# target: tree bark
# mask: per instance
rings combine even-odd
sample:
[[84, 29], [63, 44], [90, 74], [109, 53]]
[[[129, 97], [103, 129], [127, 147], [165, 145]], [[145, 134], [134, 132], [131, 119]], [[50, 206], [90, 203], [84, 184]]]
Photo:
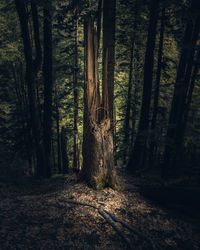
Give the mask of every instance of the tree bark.
[[60, 129], [60, 117], [59, 113], [58, 96], [58, 86], [56, 82], [55, 87], [55, 101], [56, 117], [56, 124], [57, 140], [57, 166], [58, 172], [60, 175], [62, 170], [61, 153], [61, 146]]
[[69, 169], [69, 162], [67, 152], [67, 141], [65, 133], [65, 131], [64, 127], [62, 127], [61, 134], [61, 145], [62, 161], [62, 168], [63, 174], [64, 174], [68, 173]]
[[25, 148], [26, 153], [29, 166], [29, 174], [32, 174], [33, 172], [32, 149], [32, 144], [31, 146], [32, 141], [31, 132], [29, 126], [28, 128], [28, 124], [27, 109], [26, 104], [24, 101], [25, 98], [24, 95], [25, 94], [23, 90], [23, 79], [21, 79], [21, 76], [24, 74], [21, 72], [22, 68], [23, 67], [17, 66], [13, 64], [12, 67], [13, 78], [14, 80], [15, 86], [16, 100], [17, 98], [16, 106], [18, 115], [17, 117], [21, 126], [22, 131], [23, 129], [23, 144]]
[[101, 36], [101, 29], [102, 13], [102, 0], [98, 0], [98, 6], [97, 21], [97, 38], [98, 42], [97, 40], [98, 46], [98, 55], [99, 53], [100, 44]]
[[187, 121], [190, 108], [192, 100], [193, 91], [195, 86], [195, 83], [197, 76], [198, 71], [200, 67], [199, 65], [200, 65], [199, 59], [200, 61], [200, 46], [198, 49], [197, 56], [194, 68], [192, 75], [190, 84], [189, 88], [186, 102], [186, 106], [184, 114], [184, 121], [183, 130], [185, 131], [187, 125]]
[[78, 120], [77, 122], [78, 116], [78, 15], [76, 12], [75, 29], [75, 41], [74, 60], [74, 87], [73, 85], [74, 93], [74, 142], [73, 161], [73, 170], [74, 172], [78, 172], [80, 170], [79, 157], [79, 153], [78, 134], [78, 125], [77, 127]]
[[43, 137], [44, 142], [45, 158], [45, 177], [50, 177], [51, 175], [51, 148], [52, 126], [52, 89], [53, 85], [52, 70], [52, 5], [51, 0], [44, 0], [44, 7], [43, 11], [44, 17], [44, 62], [43, 67], [44, 89], [44, 116]]
[[102, 92], [103, 104], [104, 114], [104, 118], [108, 118], [108, 116], [111, 120], [111, 126], [113, 126], [113, 111], [114, 89], [114, 76], [115, 54], [115, 12], [116, 0], [104, 0], [103, 5], [103, 73], [102, 71], [103, 75], [102, 83], [103, 81]]
[[147, 42], [145, 58], [144, 71], [144, 76], [143, 95], [141, 111], [139, 125], [135, 143], [128, 163], [127, 168], [129, 171], [134, 172], [136, 169], [145, 167], [146, 161], [147, 140], [148, 136], [149, 128], [149, 118], [150, 106], [152, 87], [153, 72], [154, 56], [155, 41], [158, 16], [159, 0], [151, 0], [150, 7], [150, 19], [148, 31], [148, 35]]
[[15, 0], [15, 4], [16, 8], [19, 18], [21, 29], [22, 37], [24, 48], [24, 53], [26, 64], [25, 80], [27, 85], [30, 114], [30, 119], [31, 129], [33, 133], [35, 151], [37, 160], [36, 171], [36, 175], [42, 177], [44, 176], [44, 155], [43, 148], [41, 142], [40, 128], [41, 126], [39, 118], [36, 97], [35, 79], [39, 68], [40, 68], [40, 62], [41, 61], [37, 60], [37, 68], [34, 63], [32, 54], [32, 50], [29, 30], [28, 25], [28, 15], [24, 1], [20, 0]]
[[153, 113], [151, 125], [150, 144], [149, 164], [149, 166], [153, 166], [154, 162], [155, 151], [156, 145], [156, 125], [157, 121], [158, 105], [159, 97], [160, 81], [162, 66], [163, 45], [164, 34], [164, 30], [165, 24], [164, 25], [165, 17], [165, 9], [163, 6], [162, 12], [160, 30], [160, 37], [158, 53], [158, 61], [157, 66], [156, 79], [154, 96]]
[[180, 59], [179, 64], [172, 102], [168, 126], [167, 131], [167, 135], [165, 148], [164, 161], [162, 172], [163, 177], [168, 178], [172, 174], [177, 174], [178, 167], [172, 170], [173, 166], [178, 165], [180, 160], [183, 143], [184, 131], [184, 120], [185, 104], [189, 86], [192, 70], [193, 62], [195, 51], [195, 47], [200, 29], [200, 15], [195, 15], [197, 16], [189, 17], [187, 24], [183, 41], [183, 47]]
[[129, 151], [128, 144], [129, 146], [130, 124], [130, 120], [131, 102], [131, 96], [132, 88], [133, 70], [134, 52], [134, 39], [132, 36], [131, 42], [130, 57], [129, 74], [128, 92], [127, 101], [126, 112], [124, 128], [124, 156], [123, 163], [126, 164], [126, 160], [127, 154]]
[[[95, 31], [92, 18], [89, 16], [85, 19], [84, 30], [85, 52], [85, 78], [84, 101], [84, 122], [83, 145], [83, 166], [80, 177], [84, 179], [94, 188], [99, 189], [109, 186], [117, 189], [116, 180], [116, 174], [114, 166], [113, 145], [113, 135], [111, 125], [111, 118], [109, 117], [110, 111], [105, 118], [104, 116], [99, 122], [99, 113], [101, 112], [101, 108], [99, 100], [98, 81], [98, 67], [97, 54], [98, 56], [97, 36], [96, 29]], [[104, 87], [104, 94], [108, 96], [108, 88]]]

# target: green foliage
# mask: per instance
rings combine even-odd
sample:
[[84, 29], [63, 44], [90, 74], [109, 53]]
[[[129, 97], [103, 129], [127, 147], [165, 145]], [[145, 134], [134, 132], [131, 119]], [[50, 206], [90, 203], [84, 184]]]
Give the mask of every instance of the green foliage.
[[[68, 140], [67, 144], [70, 166], [72, 166], [73, 154], [73, 131], [74, 123], [73, 76], [76, 69], [78, 73], [78, 89], [79, 102], [78, 125], [80, 150], [82, 144], [83, 114], [84, 99], [83, 95], [84, 85], [84, 42], [83, 25], [85, 16], [90, 11], [96, 20], [98, 1], [91, 0], [89, 5], [84, 1], [62, 1], [54, 1], [53, 39], [54, 57], [54, 77], [57, 87], [57, 97], [54, 91], [53, 130], [53, 140], [55, 148], [55, 156], [57, 160], [56, 127], [56, 112], [55, 103], [58, 104], [60, 119], [60, 129], [65, 126]], [[3, 168], [10, 164], [9, 158], [15, 156], [22, 163], [11, 166], [21, 169], [18, 165], [22, 164], [27, 167], [27, 160], [26, 144], [24, 138], [28, 136], [28, 109], [26, 84], [21, 84], [25, 67], [22, 42], [18, 18], [15, 10], [14, 1], [1, 0], [0, 5], [0, 116], [0, 148], [1, 160], [5, 163]], [[131, 120], [134, 116], [135, 130], [133, 134], [133, 125], [131, 121], [129, 134], [134, 136], [134, 141], [139, 119], [142, 97], [143, 75], [144, 58], [145, 54], [149, 16], [148, 1], [140, 0], [129, 1], [117, 0], [116, 18], [115, 77], [114, 96], [116, 119], [115, 139], [116, 159], [121, 161], [124, 144], [124, 124], [127, 101], [131, 42], [134, 38], [134, 55], [131, 106]], [[190, 1], [161, 1], [166, 8], [166, 15], [161, 80], [156, 138], [162, 155], [164, 146], [167, 124], [176, 77], [177, 68], [180, 55], [185, 24], [188, 13], [188, 8]], [[200, 128], [199, 87], [197, 84], [194, 91], [192, 106], [189, 116], [185, 140], [185, 146], [190, 145], [191, 141], [199, 147], [200, 143], [198, 135]], [[43, 87], [42, 70], [37, 76], [38, 96], [40, 105], [41, 119], [43, 112]], [[78, 68], [74, 68], [75, 38], [75, 27], [77, 17], [79, 22], [78, 33]], [[160, 25], [158, 25], [156, 43], [156, 47], [154, 67], [154, 83], [157, 64], [157, 59]], [[103, 175], [99, 181], [100, 188], [107, 185], [109, 180]], [[102, 74], [102, 58], [99, 58], [100, 83]], [[39, 3], [39, 20], [42, 24], [42, 14], [41, 3]], [[14, 78], [14, 69], [17, 73], [17, 82]], [[29, 26], [32, 22], [29, 15]], [[19, 105], [23, 102], [23, 108]], [[42, 26], [40, 30], [42, 36]], [[33, 37], [31, 36], [33, 45]]]

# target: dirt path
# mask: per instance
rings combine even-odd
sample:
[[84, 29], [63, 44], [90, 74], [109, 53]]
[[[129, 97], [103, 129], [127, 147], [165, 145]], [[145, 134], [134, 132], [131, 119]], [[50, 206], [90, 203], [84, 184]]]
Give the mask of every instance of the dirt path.
[[[20, 249], [24, 250], [31, 249], [37, 250], [42, 249], [46, 250], [51, 249], [80, 249], [87, 250], [104, 249], [109, 250], [128, 249], [127, 245], [106, 221], [99, 215], [98, 211], [92, 208], [66, 203], [66, 199], [84, 202], [99, 206], [106, 210], [144, 234], [150, 237], [159, 245], [161, 249], [180, 249], [195, 250], [200, 249], [199, 230], [199, 224], [187, 218], [182, 215], [158, 206], [142, 197], [138, 191], [138, 186], [135, 186], [131, 183], [137, 183], [135, 179], [120, 173], [119, 176], [122, 191], [118, 192], [108, 188], [102, 191], [95, 191], [84, 184], [76, 182], [76, 178], [68, 175], [64, 177], [58, 176], [50, 180], [38, 181], [30, 179], [26, 179], [20, 183], [10, 184], [0, 184], [0, 249], [5, 250]], [[129, 238], [136, 249], [151, 249], [151, 244], [129, 232], [122, 228], [122, 230]]]

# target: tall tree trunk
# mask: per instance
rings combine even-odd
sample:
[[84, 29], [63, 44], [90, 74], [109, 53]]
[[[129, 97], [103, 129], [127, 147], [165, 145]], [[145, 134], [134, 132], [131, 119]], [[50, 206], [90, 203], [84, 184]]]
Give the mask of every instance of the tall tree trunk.
[[102, 83], [103, 81], [102, 92], [103, 104], [104, 114], [104, 118], [110, 118], [111, 120], [111, 126], [113, 126], [113, 117], [114, 85], [114, 76], [115, 54], [115, 12], [116, 0], [104, 0], [103, 5], [103, 73], [102, 71], [103, 75]]
[[127, 100], [126, 113], [125, 117], [124, 132], [124, 157], [123, 162], [125, 165], [126, 161], [127, 153], [129, 152], [128, 145], [129, 145], [129, 141], [130, 131], [129, 132], [130, 126], [130, 117], [131, 103], [131, 99], [132, 85], [133, 71], [134, 47], [134, 39], [132, 36], [131, 42], [130, 57], [129, 74], [128, 92]]
[[[85, 179], [90, 185], [97, 189], [100, 189], [106, 186], [117, 187], [116, 182], [116, 174], [114, 166], [113, 147], [113, 134], [111, 126], [111, 117], [109, 117], [110, 112], [107, 105], [108, 112], [106, 113], [106, 117], [102, 118], [99, 122], [99, 112], [101, 112], [101, 109], [99, 101], [98, 80], [98, 71], [97, 52], [98, 48], [97, 43], [97, 34], [92, 19], [89, 15], [85, 20], [84, 29], [85, 51], [85, 78], [84, 101], [84, 122], [83, 145], [83, 167], [81, 173], [81, 177]], [[107, 87], [103, 86], [105, 96], [108, 96], [108, 84]], [[103, 60], [108, 60], [108, 56]], [[105, 107], [105, 103], [103, 103], [103, 107]], [[107, 61], [106, 63], [103, 65], [107, 65]], [[105, 101], [107, 104], [109, 103]]]
[[155, 41], [158, 16], [159, 2], [158, 0], [151, 0], [150, 7], [150, 19], [148, 31], [148, 35], [147, 42], [145, 58], [144, 71], [144, 76], [143, 95], [141, 111], [139, 125], [135, 143], [127, 167], [128, 170], [133, 172], [135, 170], [139, 168], [144, 168], [146, 161], [146, 153], [147, 141], [149, 129], [149, 118], [150, 106], [152, 87], [153, 72], [154, 56]]
[[[23, 91], [22, 86], [23, 79], [21, 79], [22, 72], [20, 72], [22, 69], [20, 66], [18, 67], [13, 64], [12, 66], [13, 80], [14, 78], [15, 88], [16, 97], [17, 101], [16, 106], [18, 115], [19, 123], [21, 124], [21, 128], [23, 131], [23, 144], [24, 144], [28, 162], [29, 166], [29, 173], [31, 173], [32, 175], [33, 170], [32, 153], [31, 148], [32, 148], [30, 144], [33, 138], [29, 137], [30, 129], [28, 129], [27, 122], [28, 124], [28, 119], [26, 109], [26, 105], [24, 102], [24, 95]], [[19, 71], [20, 73], [18, 74]]]
[[78, 116], [78, 15], [76, 12], [75, 29], [75, 40], [74, 59], [74, 87], [73, 85], [74, 93], [74, 142], [73, 161], [73, 171], [78, 172], [80, 168], [79, 163], [79, 153], [78, 134], [78, 125], [77, 127], [78, 120], [77, 122]]
[[[132, 63], [134, 67], [134, 73], [132, 70], [132, 76], [134, 84], [132, 87], [132, 90], [134, 86], [134, 88], [133, 93], [131, 93], [132, 97], [130, 97], [132, 101], [131, 100], [130, 106], [131, 104], [130, 111], [130, 116], [129, 118], [131, 123], [130, 138], [130, 144], [128, 148], [128, 157], [129, 155], [133, 145], [133, 141], [135, 136], [135, 130], [137, 111], [137, 104], [139, 97], [138, 98], [139, 92], [139, 86], [138, 75], [139, 67], [138, 69], [139, 58], [139, 54], [137, 41], [138, 39], [137, 34], [138, 26], [139, 20], [138, 22], [139, 5], [139, 1], [137, 0], [135, 0], [134, 10], [134, 14], [133, 33], [133, 43], [134, 41], [133, 47], [134, 51], [132, 51], [133, 55], [133, 61]], [[130, 70], [129, 73], [130, 75]], [[123, 162], [126, 163], [128, 162]]]
[[167, 133], [167, 139], [165, 149], [163, 170], [162, 173], [163, 177], [168, 178], [172, 174], [176, 174], [175, 173], [179, 168], [174, 169], [172, 173], [172, 169], [175, 165], [179, 164], [180, 156], [182, 148], [184, 132], [183, 130], [184, 126], [184, 120], [185, 104], [189, 86], [192, 70], [193, 62], [195, 51], [195, 46], [197, 41], [200, 28], [200, 17], [198, 14], [195, 18], [189, 17], [187, 24], [183, 41], [183, 47], [180, 59], [179, 64], [172, 102]]
[[52, 71], [52, 5], [51, 0], [44, 0], [44, 7], [43, 11], [44, 17], [44, 62], [43, 67], [44, 89], [44, 116], [43, 137], [44, 141], [45, 159], [45, 173], [46, 177], [50, 177], [51, 175], [51, 148], [52, 126], [52, 88], [53, 84]]
[[67, 141], [65, 133], [65, 131], [64, 127], [62, 127], [61, 134], [61, 145], [62, 161], [62, 168], [63, 174], [64, 174], [68, 173], [69, 169], [69, 162], [67, 152]]
[[52, 157], [53, 165], [53, 169], [56, 170], [56, 161], [55, 152], [54, 139], [52, 138], [51, 146], [52, 150]]
[[194, 68], [192, 75], [190, 84], [187, 97], [184, 115], [183, 127], [183, 131], [185, 131], [187, 125], [187, 121], [189, 112], [192, 99], [193, 92], [195, 85], [195, 83], [197, 76], [198, 71], [200, 67], [199, 64], [200, 66], [200, 45], [198, 48], [197, 56]]
[[163, 6], [162, 12], [160, 30], [160, 37], [158, 53], [158, 59], [156, 77], [155, 88], [154, 92], [154, 96], [153, 113], [151, 126], [150, 143], [149, 166], [150, 164], [151, 166], [154, 164], [154, 160], [156, 144], [156, 125], [157, 121], [158, 105], [159, 97], [160, 81], [162, 65], [163, 46], [164, 31], [165, 23], [164, 25], [165, 17], [165, 9]]
[[100, 44], [101, 36], [101, 29], [102, 13], [102, 0], [98, 0], [98, 6], [97, 21], [97, 35], [98, 51], [98, 55], [99, 53]]
[[[25, 80], [27, 85], [30, 114], [30, 119], [31, 129], [33, 133], [34, 142], [36, 157], [37, 158], [36, 173], [37, 176], [44, 176], [44, 156], [43, 149], [41, 144], [40, 127], [40, 123], [36, 98], [35, 78], [40, 67], [41, 62], [40, 60], [34, 61], [32, 55], [32, 50], [29, 31], [28, 26], [28, 15], [24, 1], [20, 0], [15, 0], [15, 4], [19, 18], [20, 22], [22, 36], [24, 48], [24, 53], [26, 64]], [[36, 54], [41, 53], [37, 50], [38, 46], [36, 46]], [[36, 13], [33, 10], [32, 14]], [[38, 23], [37, 23], [33, 26], [38, 25]], [[36, 38], [37, 41], [40, 38]], [[35, 36], [37, 33], [36, 31]]]
[[60, 129], [60, 118], [59, 113], [58, 96], [58, 86], [56, 82], [55, 87], [55, 100], [56, 116], [56, 124], [57, 140], [57, 163], [58, 173], [61, 174], [62, 167], [61, 156], [61, 146]]

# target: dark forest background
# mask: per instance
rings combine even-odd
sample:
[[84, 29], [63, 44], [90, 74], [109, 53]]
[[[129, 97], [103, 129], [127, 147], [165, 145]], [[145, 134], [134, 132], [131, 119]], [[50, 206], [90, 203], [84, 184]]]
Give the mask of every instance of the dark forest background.
[[134, 0], [86, 1], [82, 0], [66, 1], [43, 0], [45, 1], [0, 0], [0, 158], [0, 176], [1, 180], [28, 175], [48, 178], [52, 175], [72, 171], [78, 173], [92, 185], [101, 188], [107, 185], [115, 187], [115, 174], [114, 165], [122, 167], [133, 174], [154, 172], [166, 179], [200, 175], [200, 76], [199, 72], [200, 58], [200, 4], [198, 0]]

